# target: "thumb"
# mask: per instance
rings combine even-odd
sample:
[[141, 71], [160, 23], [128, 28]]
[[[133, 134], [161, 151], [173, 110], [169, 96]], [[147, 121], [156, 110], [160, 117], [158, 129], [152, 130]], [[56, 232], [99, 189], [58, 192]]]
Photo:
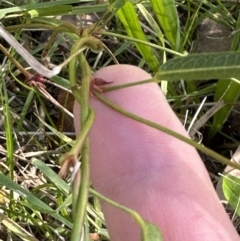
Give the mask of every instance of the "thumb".
[[[96, 113], [96, 119], [90, 134], [90, 164], [91, 180], [95, 189], [112, 200], [137, 211], [143, 218], [157, 225], [162, 232], [164, 240], [171, 241], [198, 241], [240, 240], [221, 204], [215, 192], [205, 168], [195, 149], [181, 141], [157, 130], [123, 116], [102, 103], [93, 96], [90, 102]], [[156, 83], [150, 83], [104, 93], [104, 96], [128, 111], [157, 123], [186, 136], [186, 132], [180, 122], [171, 109], [161, 91]], [[128, 240], [135, 241], [140, 240], [140, 230], [129, 215], [103, 202], [102, 206], [111, 240], [116, 241]], [[139, 68], [128, 65], [116, 65], [104, 68], [96, 72], [94, 77], [103, 79], [115, 85], [152, 78], [149, 74]], [[76, 133], [80, 132], [80, 123], [79, 118], [80, 106], [75, 102], [74, 111]]]

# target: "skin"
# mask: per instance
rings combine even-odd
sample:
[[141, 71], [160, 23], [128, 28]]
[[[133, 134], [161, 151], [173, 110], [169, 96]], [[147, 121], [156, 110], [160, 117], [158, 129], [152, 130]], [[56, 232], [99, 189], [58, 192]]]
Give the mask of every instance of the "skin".
[[[119, 203], [137, 211], [147, 220], [158, 225], [165, 241], [205, 241], [209, 240], [214, 241], [234, 241], [240, 239], [220, 202], [216, 194], [202, 161], [194, 148], [179, 140], [145, 125], [132, 120], [118, 113], [106, 106], [94, 97], [91, 97], [90, 103], [96, 113], [96, 119], [90, 134], [90, 160], [91, 180], [95, 189], [102, 194]], [[157, 123], [187, 136], [185, 129], [171, 109], [158, 85], [154, 83], [150, 83], [104, 93], [104, 96], [128, 111]], [[140, 229], [129, 215], [102, 201], [102, 206], [111, 240], [116, 241], [130, 240], [135, 241], [140, 241]], [[112, 83], [108, 85], [117, 85], [152, 78], [149, 74], [139, 68], [128, 65], [116, 65], [104, 68], [96, 72], [94, 77], [103, 79]], [[78, 135], [80, 131], [80, 123], [79, 119], [80, 107], [76, 102], [74, 108], [74, 114], [75, 128]]]

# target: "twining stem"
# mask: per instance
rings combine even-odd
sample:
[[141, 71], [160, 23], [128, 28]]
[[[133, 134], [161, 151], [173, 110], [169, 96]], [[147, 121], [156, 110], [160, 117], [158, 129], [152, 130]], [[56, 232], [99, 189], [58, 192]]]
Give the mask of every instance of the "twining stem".
[[80, 153], [81, 150], [83, 145], [84, 140], [86, 139], [92, 126], [94, 122], [95, 116], [95, 114], [92, 108], [89, 108], [89, 114], [84, 126], [83, 127], [80, 134], [77, 138], [74, 145], [69, 153]]
[[123, 109], [119, 106], [112, 102], [96, 91], [92, 91], [95, 96], [101, 101], [111, 108], [124, 115], [134, 120], [147, 125], [161, 131], [178, 139], [194, 147], [198, 150], [212, 157], [222, 163], [238, 169], [240, 170], [240, 165], [234, 162], [230, 162], [228, 159], [208, 148], [194, 141], [189, 138], [182, 135], [172, 130], [143, 118], [136, 115]]
[[[83, 37], [75, 42], [71, 50], [71, 56], [65, 62], [58, 66], [56, 66], [51, 70], [50, 70], [37, 61], [31, 54], [18, 43], [12, 35], [7, 32], [4, 28], [0, 26], [0, 34], [9, 44], [13, 46], [18, 53], [25, 59], [34, 70], [47, 77], [50, 78], [58, 74], [63, 66], [69, 62], [69, 70], [70, 86], [76, 99], [81, 105], [81, 130], [85, 127], [89, 130], [91, 126], [87, 126], [87, 121], [89, 117], [90, 110], [89, 109], [89, 98], [90, 82], [92, 79], [91, 70], [82, 51], [87, 47], [93, 49], [94, 51], [98, 51], [102, 49], [102, 42], [96, 38], [87, 36], [87, 32], [83, 32]], [[86, 136], [84, 144], [77, 141], [76, 145], [71, 152], [65, 155], [65, 161], [62, 160], [63, 167], [67, 167], [69, 163], [75, 163], [77, 164], [79, 152], [82, 145], [82, 157], [81, 180], [80, 188], [79, 189], [80, 175], [79, 171], [77, 171], [73, 183], [73, 205], [74, 223], [71, 241], [79, 240], [81, 236], [83, 224], [85, 217], [88, 198], [88, 189], [90, 184], [89, 177], [89, 140]], [[77, 56], [79, 64], [82, 69], [82, 84], [81, 91], [78, 90], [76, 80], [76, 60]], [[29, 79], [30, 75], [15, 61], [7, 51], [2, 47], [3, 51], [22, 72]], [[52, 38], [54, 38], [55, 32]], [[75, 28], [71, 30], [75, 30]]]
[[[88, 190], [90, 183], [89, 177], [90, 173], [89, 168], [89, 139], [87, 136], [83, 145], [82, 144], [81, 159], [81, 179], [80, 188], [77, 187], [80, 176], [75, 177], [73, 185], [73, 203], [74, 223], [71, 237], [71, 241], [79, 240], [82, 234], [82, 227], [85, 219], [87, 203], [88, 199]], [[90, 84], [92, 77], [91, 70], [85, 57], [82, 51], [78, 56], [78, 61], [80, 66], [82, 70], [82, 83], [80, 91], [77, 87], [76, 76], [76, 56], [73, 57], [69, 64], [69, 76], [70, 86], [72, 90], [74, 96], [81, 106], [81, 114], [80, 118], [81, 122], [81, 130], [85, 127], [90, 112], [89, 103], [89, 96]], [[78, 50], [86, 46], [94, 50], [100, 50], [102, 46], [101, 41], [93, 37], [83, 37], [75, 42], [71, 50], [70, 55], [74, 55]], [[78, 156], [80, 148], [76, 147], [72, 154], [76, 157]], [[77, 146], [80, 143], [76, 143]]]
[[[69, 163], [70, 164], [75, 167], [77, 167], [76, 166], [78, 162], [78, 155], [82, 149], [83, 146], [93, 123], [95, 118], [95, 114], [93, 110], [90, 107], [89, 111], [89, 114], [84, 126], [83, 127], [80, 134], [77, 138], [74, 145], [70, 151], [64, 155], [63, 156], [60, 160], [61, 166], [62, 166], [61, 170], [59, 174], [60, 176], [64, 177], [68, 171], [69, 167]], [[74, 192], [73, 199], [73, 211], [74, 217], [75, 219], [78, 215], [77, 210], [78, 197], [78, 193], [81, 179], [80, 176], [80, 172], [78, 168], [74, 176], [72, 176], [73, 182], [73, 194]], [[78, 228], [81, 228], [80, 224]]]
[[8, 58], [21, 72], [27, 79], [32, 75], [28, 73], [20, 63], [19, 65], [19, 62], [13, 57], [12, 56], [0, 43], [0, 49]]
[[11, 26], [6, 27], [6, 30], [10, 31], [22, 29], [24, 28], [25, 29], [45, 29], [54, 31], [63, 32], [73, 32], [68, 30], [70, 29], [65, 27], [67, 26], [56, 25], [57, 26], [46, 24], [36, 24], [30, 23], [32, 24], [23, 24]]
[[[135, 221], [140, 227], [141, 229], [141, 240], [145, 241], [149, 240], [147, 227], [147, 223], [140, 215], [140, 214], [135, 211], [124, 206], [119, 204], [120, 203], [115, 202], [112, 200], [99, 193], [91, 188], [89, 188], [89, 193], [90, 193], [95, 196], [113, 206], [129, 214]], [[160, 230], [158, 228], [159, 235], [161, 236]], [[158, 239], [157, 239], [155, 240], [160, 240]], [[156, 230], [155, 231], [156, 233]]]
[[124, 211], [130, 214], [140, 226], [142, 228], [144, 228], [144, 221], [140, 215], [135, 211], [124, 206], [110, 199], [99, 193], [95, 190], [91, 188], [89, 188], [89, 193], [95, 196], [111, 205]]
[[155, 81], [155, 79], [153, 78], [150, 79], [142, 80], [141, 81], [131, 82], [119, 85], [115, 85], [104, 87], [102, 87], [102, 91], [105, 92], [119, 89], [135, 86], [148, 83], [154, 83]]

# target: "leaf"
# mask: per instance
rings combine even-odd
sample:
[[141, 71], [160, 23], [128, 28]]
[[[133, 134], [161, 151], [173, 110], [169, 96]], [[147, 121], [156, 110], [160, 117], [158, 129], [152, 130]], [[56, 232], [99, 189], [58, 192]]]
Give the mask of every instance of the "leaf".
[[64, 180], [58, 175], [49, 167], [44, 163], [42, 161], [35, 158], [34, 158], [32, 162], [45, 176], [48, 179], [60, 190], [64, 193], [65, 196], [68, 196], [70, 192], [70, 188]]
[[[147, 38], [144, 33], [142, 29], [136, 12], [134, 7], [132, 3], [128, 2], [126, 2], [123, 7], [119, 10], [117, 11], [117, 15], [124, 26], [127, 32], [130, 37], [133, 37], [139, 40], [147, 41]], [[138, 50], [141, 54], [147, 63], [153, 71], [157, 71], [159, 67], [159, 62], [153, 51], [153, 49], [149, 46], [143, 44], [137, 43], [135, 43], [136, 46]]]
[[55, 76], [50, 79], [52, 80], [59, 85], [68, 89], [70, 88], [69, 80], [62, 78], [64, 77], [57, 76]]
[[112, 8], [116, 10], [120, 9], [124, 4], [125, 4], [126, 0], [109, 0], [109, 4], [110, 3]]
[[40, 121], [55, 134], [55, 135], [68, 144], [73, 145], [73, 140], [65, 135], [61, 132], [60, 132], [50, 125], [45, 122], [45, 121], [40, 118], [39, 119]]
[[30, 90], [32, 91], [29, 91], [29, 92], [26, 99], [25, 100], [24, 106], [22, 107], [21, 111], [20, 118], [17, 124], [17, 129], [20, 130], [22, 129], [22, 125], [24, 121], [28, 111], [33, 99], [35, 94], [34, 91]]
[[7, 217], [4, 215], [0, 213], [0, 219], [1, 223], [5, 225], [7, 228], [7, 229], [11, 231], [22, 240], [27, 241], [37, 241], [39, 240], [34, 237], [24, 229], [12, 220]]
[[224, 195], [226, 199], [230, 205], [236, 212], [240, 217], [240, 204], [239, 206], [240, 200], [240, 179], [229, 174], [223, 177], [223, 181], [222, 186]]
[[138, 4], [144, 0], [127, 0], [133, 4]]
[[239, 72], [240, 64], [240, 53], [236, 52], [224, 52], [220, 53], [195, 54], [193, 54], [183, 57], [179, 57], [170, 60], [163, 64], [159, 72], [155, 75], [156, 81], [165, 80], [178, 80], [182, 79], [186, 80], [213, 79], [222, 79], [235, 78], [240, 79], [240, 70]]
[[[232, 110], [233, 104], [237, 99], [239, 96], [240, 87], [238, 83], [233, 82], [232, 80], [222, 78], [218, 81], [216, 91], [214, 97], [214, 99], [217, 103], [217, 101], [222, 100], [226, 103], [226, 106], [219, 111], [214, 115], [213, 121], [208, 133], [207, 140], [210, 141], [215, 134], [221, 129], [224, 123], [227, 119]], [[231, 50], [239, 53], [240, 48], [239, 46], [239, 42], [240, 34], [237, 30], [239, 29], [240, 25], [240, 15], [238, 15], [237, 23], [235, 28], [236, 32], [233, 37], [231, 46]]]
[[231, 80], [227, 79], [222, 79], [218, 81], [216, 92], [214, 98], [216, 102], [220, 100], [224, 100], [224, 102], [228, 105], [226, 105], [219, 111], [214, 115], [214, 119], [213, 120], [211, 129], [209, 131], [208, 136], [208, 140], [211, 140], [214, 135], [221, 129], [224, 123], [228, 117], [232, 109], [233, 105], [233, 103], [237, 100], [239, 93], [240, 89], [240, 85]]
[[163, 241], [163, 239], [161, 233], [159, 229], [155, 224], [145, 221], [144, 226], [143, 230], [142, 228], [141, 237], [141, 241]]
[[40, 17], [45, 16], [54, 16], [67, 14], [72, 12], [72, 6], [70, 5], [59, 5], [61, 6], [46, 7], [38, 9], [33, 9], [27, 12], [29, 17], [32, 18]]
[[60, 221], [63, 224], [70, 228], [72, 228], [72, 223], [70, 222], [55, 211], [46, 204], [32, 194], [30, 192], [23, 188], [19, 185], [11, 180], [1, 173], [0, 174], [0, 185], [5, 186], [9, 189], [10, 189], [16, 192], [21, 196], [24, 198], [36, 208], [37, 208], [40, 210], [48, 211], [50, 216], [54, 217], [55, 219]]
[[137, 4], [137, 6], [140, 11], [146, 20], [158, 37], [160, 42], [163, 47], [165, 47], [164, 38], [164, 36], [159, 26], [152, 15], [151, 12], [150, 12], [145, 8], [143, 4]]
[[[9, 103], [8, 92], [5, 81], [2, 81], [2, 82], [0, 86], [1, 89], [0, 92], [1, 97], [3, 106], [2, 105], [4, 117], [4, 127], [6, 135], [6, 139], [7, 155], [7, 162], [10, 169], [10, 176], [13, 180], [14, 175], [13, 171], [14, 167], [14, 163], [13, 152], [14, 152], [13, 147], [14, 140], [13, 139], [12, 125], [11, 120], [11, 116]], [[4, 78], [2, 75], [2, 71], [0, 71], [1, 79], [4, 80]]]
[[179, 19], [174, 0], [150, 0], [153, 10], [155, 13], [157, 20], [163, 31], [172, 48], [173, 49], [177, 50], [179, 49], [180, 41], [180, 28]]
[[[38, 9], [45, 8], [67, 4], [70, 4], [79, 2], [79, 0], [62, 0], [58, 1], [53, 1], [49, 2], [37, 3], [29, 5], [29, 4], [17, 7], [6, 8], [4, 9], [0, 9], [0, 19], [4, 17], [7, 14], [12, 14], [27, 11], [25, 10]], [[20, 14], [18, 15], [24, 15], [22, 14], [24, 13]]]

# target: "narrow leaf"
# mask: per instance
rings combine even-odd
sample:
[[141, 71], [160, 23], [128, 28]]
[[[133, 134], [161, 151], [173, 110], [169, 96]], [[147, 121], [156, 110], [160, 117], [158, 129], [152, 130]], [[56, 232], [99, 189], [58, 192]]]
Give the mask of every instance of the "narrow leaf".
[[[240, 87], [238, 83], [233, 82], [233, 81], [228, 79], [224, 79], [224, 77], [221, 77], [217, 84], [217, 86], [214, 98], [215, 101], [223, 100], [226, 104], [227, 105], [215, 114], [213, 120], [212, 125], [208, 133], [208, 135], [207, 139], [210, 141], [215, 134], [221, 129], [224, 123], [227, 119], [232, 110], [233, 104], [237, 99], [239, 96]], [[236, 51], [239, 55], [240, 53], [239, 52], [240, 48], [239, 43], [240, 34], [238, 30], [240, 26], [240, 16], [238, 13], [238, 17], [235, 29], [237, 33], [233, 35], [233, 38], [231, 46], [231, 51]]]
[[0, 9], [0, 19], [4, 17], [7, 14], [11, 14], [18, 13], [22, 11], [23, 12], [30, 9], [36, 9], [45, 8], [49, 7], [62, 5], [67, 4], [77, 3], [80, 1], [78, 0], [61, 0], [57, 1], [45, 2], [40, 3], [36, 3], [29, 5], [29, 4], [17, 7], [6, 8], [4, 9]]
[[45, 176], [47, 178], [60, 190], [64, 193], [64, 195], [68, 196], [70, 191], [70, 188], [64, 180], [58, 175], [49, 167], [44, 163], [42, 161], [35, 158], [34, 158], [32, 162], [39, 170], [41, 170]]
[[23, 188], [19, 185], [11, 180], [1, 173], [0, 174], [0, 185], [5, 186], [9, 189], [10, 189], [16, 192], [21, 196], [26, 199], [35, 207], [37, 207], [41, 210], [49, 211], [49, 215], [50, 215], [61, 222], [62, 223], [70, 228], [72, 228], [72, 223], [70, 223], [70, 222], [55, 211], [46, 204], [32, 194], [30, 192]]
[[34, 237], [24, 229], [12, 220], [7, 217], [4, 215], [0, 213], [0, 220], [2, 224], [6, 226], [7, 229], [11, 231], [22, 240], [27, 241], [37, 241], [39, 240]]
[[231, 206], [236, 212], [240, 217], [240, 179], [229, 174], [225, 176], [224, 175], [222, 186], [224, 195], [226, 199]]
[[72, 12], [72, 6], [70, 5], [60, 5], [62, 6], [57, 6], [45, 8], [35, 9], [28, 11], [28, 14], [30, 18], [33, 18], [45, 16], [54, 16], [59, 15], [68, 14]]
[[189, 55], [184, 57], [179, 57], [170, 60], [163, 64], [159, 72], [155, 76], [158, 81], [166, 79], [169, 80], [178, 80], [182, 79], [189, 80], [205, 79], [236, 78], [240, 78], [240, 53], [236, 52], [224, 52], [220, 53], [196, 54]]
[[[219, 80], [218, 84], [218, 88], [216, 91], [215, 98], [214, 98], [216, 102], [220, 100], [224, 100], [224, 102], [228, 105], [226, 105], [219, 111], [215, 114], [213, 120], [211, 129], [209, 131], [208, 136], [208, 140], [211, 140], [214, 135], [221, 129], [224, 123], [228, 117], [232, 109], [233, 105], [233, 104], [237, 99], [239, 95], [240, 88], [240, 84], [235, 82], [228, 79], [224, 79], [226, 80]], [[221, 96], [217, 95], [220, 94]]]
[[150, 0], [154, 12], [155, 12], [157, 20], [163, 31], [172, 48], [173, 49], [177, 50], [179, 49], [180, 41], [180, 27], [178, 14], [176, 8], [175, 1], [173, 0], [160, 0], [162, 1], [156, 0]]
[[[127, 32], [130, 37], [133, 37], [139, 40], [147, 41], [147, 38], [144, 33], [142, 29], [136, 12], [133, 4], [129, 2], [126, 2], [124, 6], [119, 10], [118, 9], [117, 15], [124, 26]], [[138, 50], [144, 58], [145, 60], [153, 71], [157, 71], [159, 66], [159, 62], [153, 51], [153, 49], [149, 46], [138, 43], [135, 43], [136, 46]]]
[[146, 222], [145, 220], [144, 227], [142, 230], [141, 237], [141, 241], [163, 241], [163, 239], [161, 233], [159, 229], [156, 225], [149, 222]]
[[13, 179], [14, 177], [14, 172], [13, 174], [14, 169], [14, 165], [13, 152], [14, 152], [13, 147], [13, 141], [14, 143], [13, 136], [12, 127], [10, 109], [8, 95], [8, 93], [5, 80], [4, 79], [4, 75], [3, 77], [1, 70], [0, 72], [2, 81], [1, 88], [2, 86], [1, 94], [3, 105], [4, 122], [4, 126], [6, 135], [7, 156], [7, 162], [9, 166], [10, 170], [10, 178]]

